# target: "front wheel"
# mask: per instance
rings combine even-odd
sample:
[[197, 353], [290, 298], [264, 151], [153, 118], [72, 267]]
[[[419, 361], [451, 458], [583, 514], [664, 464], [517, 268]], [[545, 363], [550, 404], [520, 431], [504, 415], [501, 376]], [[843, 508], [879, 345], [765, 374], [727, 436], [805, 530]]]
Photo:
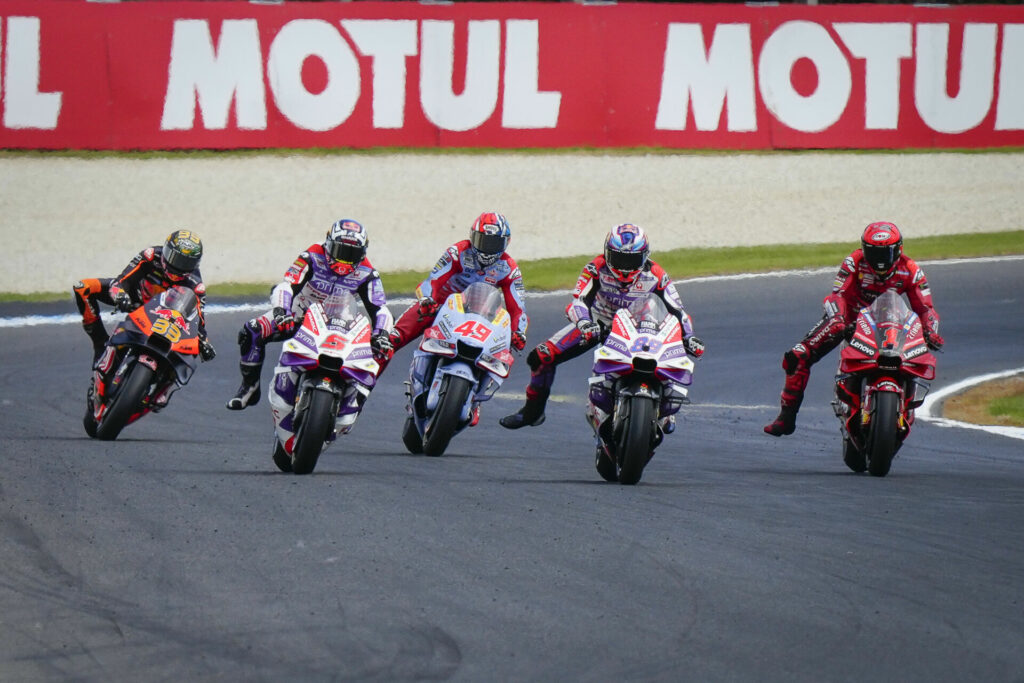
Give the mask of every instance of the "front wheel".
[[423, 441], [423, 451], [426, 455], [436, 457], [442, 455], [457, 430], [462, 411], [473, 385], [468, 379], [453, 375], [446, 375], [442, 381], [439, 400], [435, 411], [425, 430], [425, 435]]
[[895, 454], [898, 442], [899, 395], [891, 392], [881, 392], [875, 395], [873, 413], [868, 435], [866, 448], [867, 468], [871, 475], [881, 477], [886, 476], [890, 470], [892, 459]]
[[629, 399], [627, 422], [623, 427], [619, 450], [619, 465], [618, 480], [621, 484], [633, 485], [639, 482], [646, 464], [650, 458], [655, 428], [655, 405], [653, 400], [645, 397], [634, 396]]
[[123, 379], [119, 391], [96, 427], [96, 437], [102, 440], [114, 440], [128, 423], [132, 416], [140, 411], [142, 402], [146, 395], [154, 375], [154, 371], [147, 366], [136, 362]]
[[334, 429], [335, 413], [335, 404], [333, 392], [314, 389], [311, 392], [310, 400], [295, 438], [292, 454], [292, 471], [296, 474], [309, 474], [314, 470], [330, 430]]
[[852, 442], [849, 437], [844, 437], [843, 442], [843, 461], [852, 472], [859, 473], [864, 472], [867, 468], [865, 456]]
[[403, 428], [402, 435], [403, 444], [411, 454], [423, 454], [423, 441], [421, 436], [418, 431], [413, 417], [409, 416], [405, 421]]

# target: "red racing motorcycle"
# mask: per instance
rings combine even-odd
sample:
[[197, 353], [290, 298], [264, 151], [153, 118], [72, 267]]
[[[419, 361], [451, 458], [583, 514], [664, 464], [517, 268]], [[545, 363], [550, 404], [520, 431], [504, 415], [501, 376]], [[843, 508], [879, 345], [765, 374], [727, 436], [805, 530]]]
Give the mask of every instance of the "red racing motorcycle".
[[842, 432], [844, 463], [855, 472], [868, 471], [871, 475], [881, 477], [888, 474], [893, 458], [908, 435], [914, 420], [914, 410], [922, 404], [928, 390], [928, 381], [934, 379], [936, 360], [926, 344], [920, 319], [894, 290], [888, 290], [858, 314], [852, 335], [842, 350], [836, 381], [836, 399], [832, 404]]

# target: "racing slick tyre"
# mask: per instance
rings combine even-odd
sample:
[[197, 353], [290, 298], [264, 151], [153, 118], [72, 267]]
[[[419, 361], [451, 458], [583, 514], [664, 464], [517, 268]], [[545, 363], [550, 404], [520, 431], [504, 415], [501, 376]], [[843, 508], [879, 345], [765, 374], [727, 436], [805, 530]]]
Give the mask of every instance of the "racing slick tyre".
[[635, 485], [641, 479], [644, 467], [650, 458], [655, 428], [655, 405], [653, 400], [646, 397], [634, 396], [629, 399], [629, 413], [626, 423], [623, 427], [619, 450], [619, 462], [618, 481], [625, 485]]
[[425, 430], [425, 435], [423, 441], [423, 451], [426, 455], [436, 457], [443, 454], [458, 427], [463, 407], [466, 403], [473, 384], [465, 378], [452, 375], [447, 375], [443, 378], [437, 407]]
[[881, 392], [875, 395], [873, 414], [868, 434], [866, 452], [868, 472], [873, 476], [882, 477], [888, 474], [898, 441], [898, 407], [899, 397], [896, 393], [886, 392]]
[[83, 419], [83, 427], [88, 436], [92, 438], [96, 438], [97, 422], [94, 417], [93, 401], [92, 401], [94, 389], [91, 386], [87, 394], [87, 404], [85, 413]]
[[843, 439], [843, 461], [852, 472], [861, 473], [867, 469], [867, 465], [864, 453], [858, 450], [853, 444], [848, 437]]
[[410, 415], [404, 422], [402, 434], [402, 440], [404, 445], [411, 454], [421, 454], [424, 452], [423, 447], [423, 440], [417, 429], [413, 418]]
[[602, 446], [597, 446], [595, 461], [596, 470], [603, 479], [608, 482], [614, 482], [618, 481], [618, 475], [614, 461], [609, 457]]
[[114, 440], [128, 423], [132, 416], [140, 411], [142, 402], [146, 395], [154, 375], [154, 371], [146, 365], [135, 363], [121, 382], [121, 386], [96, 428], [96, 437], [102, 440]]
[[310, 396], [310, 401], [295, 437], [291, 461], [292, 471], [298, 475], [312, 473], [329, 434], [334, 427], [335, 416], [334, 411], [335, 399], [333, 394], [328, 391], [313, 389]]
[[274, 463], [280, 471], [287, 473], [293, 473], [291, 458], [285, 450], [279, 439], [278, 440], [275, 435], [274, 450], [272, 457]]

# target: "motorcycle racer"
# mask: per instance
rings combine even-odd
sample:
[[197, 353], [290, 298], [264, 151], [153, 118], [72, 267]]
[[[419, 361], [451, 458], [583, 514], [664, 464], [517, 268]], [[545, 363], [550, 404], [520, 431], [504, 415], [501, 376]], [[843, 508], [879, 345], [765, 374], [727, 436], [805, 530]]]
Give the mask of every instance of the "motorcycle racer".
[[373, 336], [370, 342], [376, 358], [391, 352], [388, 337], [393, 321], [379, 274], [366, 256], [369, 244], [367, 229], [355, 220], [341, 219], [333, 223], [322, 243], [312, 245], [300, 254], [286, 272], [282, 282], [274, 287], [270, 296], [271, 310], [246, 322], [238, 333], [242, 382], [236, 394], [228, 400], [226, 407], [231, 410], [241, 410], [258, 402], [260, 398], [260, 379], [267, 343], [289, 339], [297, 332], [306, 311], [313, 302], [322, 302], [336, 290], [347, 290], [358, 294], [373, 322]]
[[938, 333], [939, 317], [934, 307], [928, 282], [922, 269], [911, 259], [903, 254], [901, 232], [892, 222], [874, 222], [867, 226], [861, 235], [861, 248], [854, 251], [841, 264], [830, 294], [823, 300], [824, 314], [800, 342], [784, 354], [782, 364], [786, 376], [780, 399], [781, 409], [775, 420], [764, 426], [765, 433], [774, 436], [790, 435], [795, 431], [795, 420], [808, 383], [811, 366], [849, 337], [859, 310], [872, 302], [885, 291], [893, 289], [900, 294], [906, 294], [912, 308], [921, 320], [927, 345], [933, 350], [941, 349], [945, 341]]
[[[569, 323], [531, 351], [526, 358], [531, 370], [524, 406], [517, 412], [501, 418], [500, 424], [509, 429], [541, 425], [545, 419], [544, 411], [554, 379], [557, 365], [577, 357], [601, 343], [607, 337], [616, 311], [648, 296], [651, 292], [662, 298], [670, 312], [679, 318], [683, 329], [683, 342], [688, 353], [699, 359], [704, 354], [704, 343], [694, 335], [691, 319], [684, 309], [672, 280], [662, 267], [650, 258], [650, 245], [645, 231], [635, 224], [625, 223], [613, 227], [607, 235], [603, 254], [596, 257], [582, 269], [566, 312]], [[665, 429], [671, 431], [671, 421]]]
[[99, 303], [110, 305], [121, 311], [129, 311], [149, 301], [152, 297], [178, 284], [194, 290], [199, 302], [200, 355], [204, 361], [212, 360], [216, 353], [206, 334], [203, 312], [206, 290], [198, 267], [203, 253], [202, 239], [195, 233], [187, 230], [174, 230], [162, 244], [149, 247], [138, 253], [116, 278], [91, 278], [79, 281], [73, 287], [74, 300], [83, 319], [83, 328], [92, 341], [95, 361], [102, 355], [109, 336], [100, 317]]
[[[450, 294], [463, 291], [475, 282], [486, 282], [502, 289], [506, 311], [511, 315], [512, 345], [518, 352], [525, 347], [528, 318], [524, 310], [523, 297], [524, 288], [520, 271], [514, 259], [506, 252], [511, 236], [509, 224], [502, 214], [494, 212], [484, 212], [477, 217], [470, 229], [470, 238], [455, 243], [446, 250], [426, 278], [416, 289], [417, 300], [398, 319], [390, 338], [392, 354], [420, 336], [432, 324], [440, 306]], [[382, 364], [381, 373], [390, 358], [390, 354]]]

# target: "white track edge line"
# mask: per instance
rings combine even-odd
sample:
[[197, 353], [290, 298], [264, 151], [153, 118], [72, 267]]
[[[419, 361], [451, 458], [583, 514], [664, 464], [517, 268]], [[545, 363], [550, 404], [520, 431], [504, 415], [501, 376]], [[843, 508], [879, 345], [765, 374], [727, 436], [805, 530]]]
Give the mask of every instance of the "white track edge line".
[[991, 425], [981, 425], [954, 420], [932, 414], [946, 398], [961, 392], [980, 383], [1012, 376], [1024, 373], [1024, 367], [1019, 368], [969, 377], [928, 395], [917, 414], [919, 418], [942, 427], [955, 427], [978, 430], [1017, 439], [1024, 440], [1024, 427], [1014, 427]]

